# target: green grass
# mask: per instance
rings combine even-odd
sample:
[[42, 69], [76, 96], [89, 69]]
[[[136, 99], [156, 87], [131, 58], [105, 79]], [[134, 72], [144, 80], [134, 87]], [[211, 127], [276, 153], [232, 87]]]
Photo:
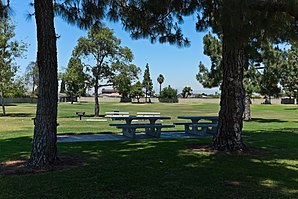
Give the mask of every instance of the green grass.
[[[298, 111], [295, 106], [275, 105], [252, 105], [252, 112], [253, 120], [244, 124], [245, 143], [250, 147], [267, 149], [268, 153], [264, 155], [247, 155], [243, 156], [222, 154], [209, 154], [191, 150], [187, 146], [191, 144], [202, 143], [210, 143], [212, 139], [180, 139], [166, 140], [116, 141], [77, 143], [58, 143], [59, 154], [80, 156], [86, 160], [87, 165], [67, 170], [40, 174], [19, 176], [0, 176], [0, 198], [114, 198], [212, 198], [272, 198], [276, 199], [285, 198], [298, 198]], [[0, 162], [26, 157], [30, 154], [31, 140], [33, 128], [31, 117], [34, 117], [35, 104], [18, 104], [7, 108], [8, 116], [0, 118]], [[136, 104], [102, 103], [101, 113], [114, 110], [127, 111], [131, 114], [141, 111], [157, 111], [164, 115], [172, 116], [172, 121], [164, 121], [168, 123], [175, 121], [177, 115], [216, 115], [219, 109], [218, 105], [212, 104], [181, 103], [177, 104]], [[93, 103], [72, 104], [59, 104], [59, 122], [58, 133], [100, 133], [107, 132], [114, 133], [119, 132], [116, 128], [107, 126], [109, 122], [89, 122], [85, 120], [79, 121], [75, 111], [85, 111], [87, 116], [91, 116], [93, 111]]]

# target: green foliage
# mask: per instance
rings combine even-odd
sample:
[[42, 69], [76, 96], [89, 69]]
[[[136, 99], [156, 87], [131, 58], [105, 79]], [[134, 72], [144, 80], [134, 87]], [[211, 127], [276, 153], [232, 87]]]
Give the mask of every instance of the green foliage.
[[190, 94], [191, 96], [193, 89], [192, 91], [191, 87], [185, 86], [182, 91], [182, 97], [185, 98], [187, 98]]
[[64, 78], [62, 78], [61, 81], [60, 89], [60, 93], [66, 93], [66, 87]]
[[293, 43], [290, 49], [284, 52], [284, 63], [280, 70], [281, 72], [281, 80], [280, 82], [287, 96], [296, 98], [298, 101], [298, 60], [297, 56], [298, 52], [298, 48], [296, 43]]
[[133, 86], [132, 84], [130, 96], [132, 98], [136, 98], [138, 101], [139, 103], [139, 99], [144, 96], [144, 94], [142, 90], [142, 85], [140, 81], [137, 81]]
[[123, 63], [130, 63], [133, 59], [133, 55], [131, 51], [128, 47], [120, 47], [121, 41], [115, 37], [113, 31], [107, 27], [101, 26], [93, 26], [91, 30], [88, 32], [88, 36], [79, 38], [78, 43], [73, 52], [73, 55], [81, 57], [85, 59], [90, 58], [95, 60], [95, 65], [91, 66], [86, 64], [85, 65], [88, 71], [91, 71], [93, 78], [91, 79], [91, 83], [94, 87], [98, 87], [94, 90], [99, 90], [97, 88], [105, 85], [99, 85], [99, 82], [105, 80], [112, 82], [112, 78], [114, 73], [113, 69], [112, 64], [117, 62], [122, 64]]
[[150, 76], [149, 66], [147, 62], [146, 67], [146, 68], [144, 72], [142, 85], [145, 90], [145, 94], [146, 100], [147, 103], [147, 99], [148, 95], [150, 97], [153, 93], [153, 85], [152, 80]]
[[64, 82], [67, 88], [66, 91], [66, 94], [70, 97], [81, 96], [85, 94], [85, 79], [86, 81], [85, 75], [83, 71], [83, 64], [82, 64], [80, 59], [73, 57], [71, 57], [67, 66], [65, 74], [63, 76], [61, 84], [61, 89], [63, 85]]
[[160, 73], [157, 79], [158, 84], [159, 82], [160, 88], [160, 93], [161, 91], [161, 86], [164, 81], [164, 76], [161, 74]]
[[32, 97], [37, 96], [37, 92], [39, 79], [39, 74], [38, 67], [36, 62], [30, 62], [26, 68], [25, 77], [25, 83], [27, 87], [27, 89]]
[[167, 102], [165, 101], [172, 102], [178, 102], [178, 93], [177, 89], [175, 89], [171, 88], [170, 84], [168, 87], [163, 88], [163, 89], [160, 94], [159, 98], [161, 102]]
[[199, 67], [199, 72], [196, 76], [197, 80], [206, 88], [210, 88], [219, 86], [222, 80], [222, 71], [221, 67], [222, 51], [222, 44], [220, 40], [215, 37], [210, 33], [209, 33], [203, 37], [204, 50], [204, 54], [210, 57], [211, 63], [211, 65], [210, 72], [206, 66], [204, 66], [202, 62], [200, 62]]
[[269, 43], [265, 43], [263, 46], [261, 54], [262, 54], [262, 63], [264, 64], [264, 68], [262, 76], [260, 82], [260, 94], [269, 96], [269, 101], [271, 96], [277, 97], [280, 95], [281, 89], [278, 84], [280, 80], [280, 69], [283, 64], [283, 54], [281, 50], [277, 47], [271, 46], [273, 45]]
[[[210, 70], [200, 62], [199, 67], [199, 71], [196, 77], [199, 82], [204, 86], [202, 87], [208, 88], [217, 87], [221, 85], [222, 81], [222, 69], [221, 65], [222, 55], [222, 41], [210, 33], [209, 33], [203, 37], [204, 49], [204, 54], [210, 57], [211, 65]], [[252, 95], [253, 92], [259, 92], [259, 88], [260, 76], [259, 72], [256, 69], [254, 65], [256, 61], [260, 61], [260, 56], [257, 51], [257, 47], [252, 44], [248, 47], [249, 51], [246, 51], [249, 58], [248, 62], [249, 66], [245, 68], [243, 81], [245, 90], [248, 95]]]
[[141, 70], [140, 68], [132, 64], [128, 64], [123, 62], [116, 61], [118, 62], [113, 63], [113, 65], [112, 67], [115, 72], [115, 73], [112, 78], [113, 85], [116, 90], [120, 93], [123, 99], [128, 98], [130, 97], [132, 89], [132, 83], [136, 80], [138, 79], [138, 75], [140, 74]]
[[[19, 42], [13, 39], [15, 36], [14, 30], [15, 26], [11, 24], [10, 18], [0, 18], [0, 98], [3, 98], [16, 92], [18, 92], [13, 90], [19, 88], [14, 85], [18, 84], [14, 79], [18, 67], [15, 61], [16, 57], [17, 58], [23, 57], [23, 54], [26, 49], [26, 45], [22, 42]], [[3, 100], [1, 100], [2, 104], [3, 114], [5, 114], [5, 110]]]

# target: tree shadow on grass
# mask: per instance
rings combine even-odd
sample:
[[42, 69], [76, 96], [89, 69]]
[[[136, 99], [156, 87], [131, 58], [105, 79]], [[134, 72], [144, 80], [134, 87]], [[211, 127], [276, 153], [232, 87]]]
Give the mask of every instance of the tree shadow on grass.
[[286, 121], [278, 119], [272, 119], [258, 118], [253, 118], [249, 121], [245, 121], [248, 122], [252, 122], [267, 123], [271, 123], [273, 122], [278, 123], [282, 123], [287, 122], [289, 121]]
[[5, 104], [5, 107], [16, 106], [18, 105], [15, 104]]
[[[262, 140], [261, 146], [268, 146], [269, 153], [262, 155], [238, 155], [204, 153], [188, 147], [190, 145], [211, 143], [211, 139], [134, 140], [128, 141], [89, 142], [73, 143], [58, 143], [59, 154], [78, 155], [82, 156], [88, 161], [88, 165], [81, 168], [75, 168], [69, 171], [53, 172], [41, 175], [27, 175], [25, 180], [19, 176], [12, 178], [2, 177], [8, 186], [3, 191], [3, 196], [13, 193], [22, 193], [23, 197], [35, 195], [53, 197], [58, 195], [62, 198], [67, 198], [69, 193], [91, 199], [96, 189], [96, 196], [102, 198], [224, 198], [269, 198], [275, 199], [284, 198], [296, 198], [298, 184], [296, 159], [294, 155], [297, 150], [292, 144], [297, 140], [297, 134], [291, 133], [289, 128], [285, 133], [268, 132], [248, 138], [247, 143], [253, 147], [260, 147], [258, 141]], [[13, 155], [22, 154], [18, 151], [29, 153], [30, 149], [28, 142], [30, 138], [14, 138], [0, 141], [0, 145], [10, 148], [10, 152], [5, 153], [6, 160]], [[287, 153], [281, 152], [277, 149], [282, 145], [288, 145], [288, 139], [283, 135], [295, 136], [287, 149]], [[33, 193], [28, 191], [37, 186], [40, 187]], [[44, 190], [51, 190], [49, 193]]]
[[298, 109], [298, 105], [297, 107], [289, 108], [285, 108], [285, 110], [293, 110], [297, 111]]
[[34, 117], [35, 115], [36, 114], [28, 113], [8, 113], [3, 117]]

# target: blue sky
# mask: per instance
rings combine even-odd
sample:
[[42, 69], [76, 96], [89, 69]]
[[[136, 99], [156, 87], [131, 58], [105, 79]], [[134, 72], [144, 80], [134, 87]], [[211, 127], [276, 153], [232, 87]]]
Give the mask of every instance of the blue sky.
[[[142, 74], [139, 76], [141, 81], [146, 63], [149, 63], [151, 77], [154, 85], [154, 89], [158, 92], [159, 87], [156, 79], [159, 74], [163, 74], [165, 78], [164, 86], [170, 85], [180, 92], [185, 86], [191, 86], [195, 93], [201, 92], [212, 93], [219, 90], [217, 88], [213, 89], [204, 89], [200, 83], [196, 79], [196, 75], [198, 71], [198, 65], [201, 60], [207, 67], [210, 63], [209, 58], [203, 54], [203, 46], [202, 37], [207, 33], [199, 33], [195, 31], [195, 18], [191, 17], [187, 17], [183, 26], [183, 32], [191, 40], [191, 47], [185, 48], [179, 48], [174, 45], [156, 43], [152, 44], [147, 39], [137, 40], [132, 40], [129, 35], [129, 33], [123, 30], [121, 24], [108, 23], [107, 26], [114, 30], [115, 34], [122, 42], [122, 46], [128, 46], [132, 51], [135, 58], [133, 63], [142, 69]], [[22, 73], [28, 64], [36, 59], [36, 32], [35, 19], [33, 18], [27, 21], [27, 14], [33, 11], [33, 8], [29, 6], [30, 0], [12, 1], [12, 6], [14, 13], [12, 17], [16, 24], [16, 40], [22, 40], [30, 45], [26, 54], [27, 58], [18, 60]], [[55, 21], [56, 32], [60, 37], [57, 42], [58, 52], [58, 59], [59, 71], [63, 71], [67, 64], [78, 38], [87, 34], [87, 31], [80, 30], [79, 28], [70, 25], [58, 18]]]

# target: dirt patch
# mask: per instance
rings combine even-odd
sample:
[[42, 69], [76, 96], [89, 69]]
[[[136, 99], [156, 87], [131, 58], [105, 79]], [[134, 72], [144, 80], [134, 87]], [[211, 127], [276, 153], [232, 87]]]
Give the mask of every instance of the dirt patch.
[[81, 157], [69, 156], [60, 156], [58, 161], [55, 162], [55, 164], [45, 168], [36, 168], [34, 169], [26, 165], [28, 160], [26, 159], [8, 161], [0, 163], [0, 176], [14, 175], [18, 175], [35, 174], [44, 173], [53, 171], [57, 171], [70, 169], [75, 167], [87, 165], [87, 164]]
[[197, 144], [193, 144], [185, 146], [187, 147], [187, 148], [197, 152], [202, 152], [210, 154], [221, 154], [238, 155], [250, 155], [261, 156], [269, 154], [269, 151], [263, 149], [257, 148], [247, 148], [246, 150], [238, 151], [232, 151], [234, 152], [226, 151], [221, 151], [214, 149], [214, 147], [212, 145], [208, 144], [203, 144], [199, 143]]

